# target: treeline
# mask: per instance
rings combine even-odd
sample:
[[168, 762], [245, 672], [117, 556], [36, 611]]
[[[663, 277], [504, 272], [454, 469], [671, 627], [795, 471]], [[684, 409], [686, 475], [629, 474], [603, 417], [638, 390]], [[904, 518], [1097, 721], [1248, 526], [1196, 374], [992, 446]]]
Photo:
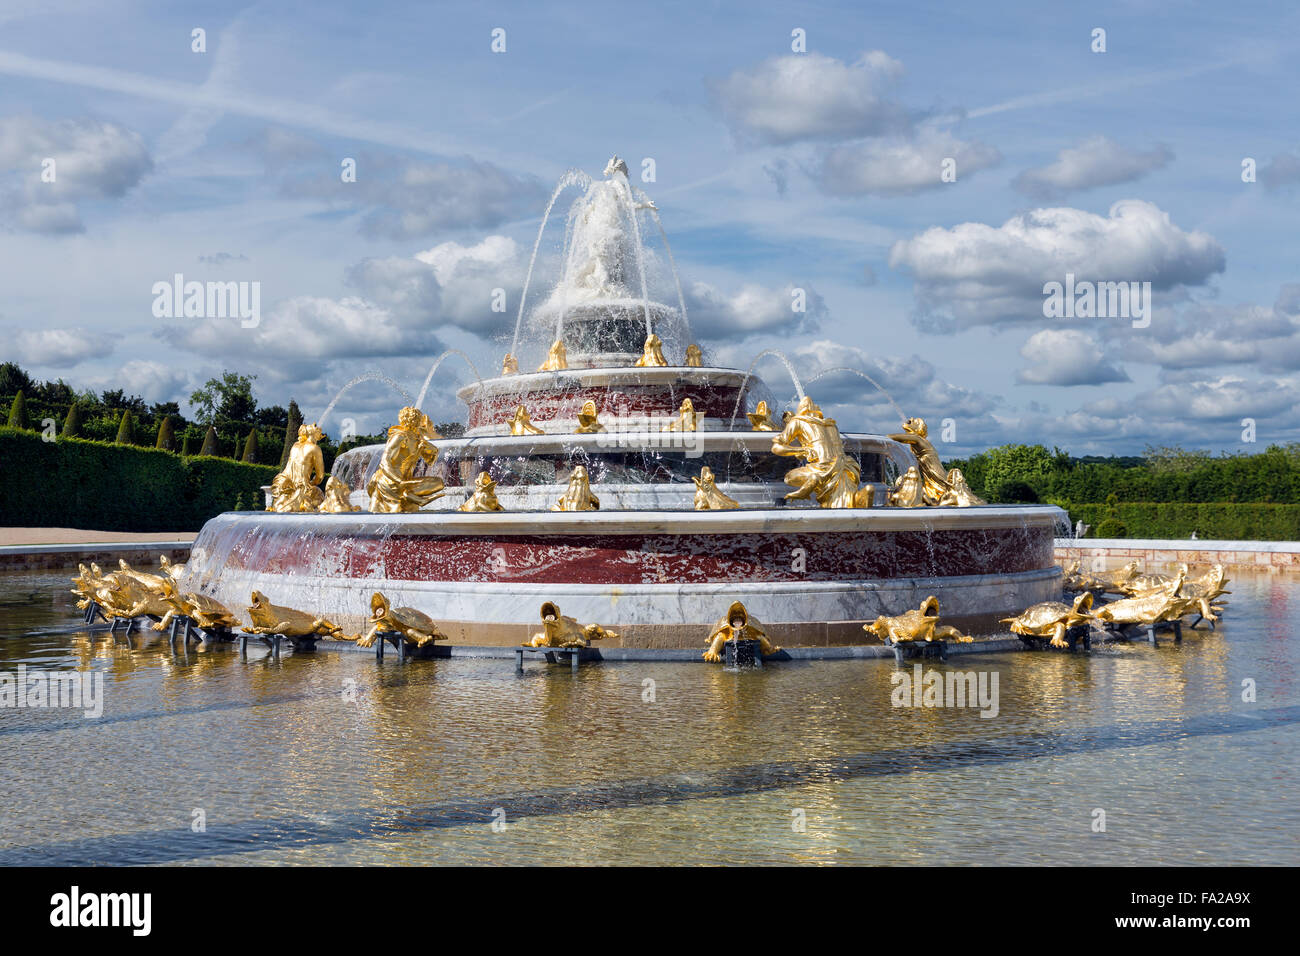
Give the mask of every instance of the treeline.
[[1005, 445], [947, 464], [960, 469], [975, 492], [993, 503], [1053, 503], [1069, 511], [1072, 522], [1084, 521], [1090, 537], [1186, 538], [1191, 536], [1248, 540], [1290, 540], [1300, 537], [1300, 443], [1271, 446], [1258, 453], [1212, 455], [1206, 451], [1148, 447], [1141, 458], [1073, 458], [1059, 449], [1049, 450], [1040, 445]]

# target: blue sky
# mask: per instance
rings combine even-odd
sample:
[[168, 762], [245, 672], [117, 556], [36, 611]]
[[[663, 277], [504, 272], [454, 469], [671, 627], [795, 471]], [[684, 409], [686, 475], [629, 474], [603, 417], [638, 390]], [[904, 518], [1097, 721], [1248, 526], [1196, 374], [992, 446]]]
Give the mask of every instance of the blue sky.
[[[1039, 441], [1078, 453], [1133, 453], [1152, 443], [1244, 451], [1242, 419], [1253, 419], [1258, 443], [1300, 440], [1300, 285], [1295, 222], [1300, 196], [1300, 138], [1296, 109], [1300, 9], [1282, 3], [947, 4], [567, 4], [110, 4], [12, 0], [0, 10], [0, 261], [5, 262], [0, 358], [17, 360], [37, 376], [183, 402], [196, 385], [227, 367], [256, 374], [258, 398], [318, 413], [350, 378], [376, 368], [417, 392], [432, 358], [449, 346], [465, 350], [483, 371], [498, 368], [542, 210], [555, 180], [570, 166], [599, 175], [612, 152], [627, 159], [635, 183], [658, 202], [702, 343], [715, 361], [742, 367], [768, 347], [787, 352], [806, 381], [832, 366], [856, 367], [883, 384], [907, 413], [956, 424], [945, 457], [1008, 441]], [[1151, 325], [1139, 329], [1125, 318], [1046, 319], [1041, 286], [1068, 273], [1098, 281], [1152, 281]], [[226, 318], [154, 318], [152, 286], [180, 272], [189, 280], [259, 281], [263, 316], [254, 330]], [[848, 429], [893, 430], [898, 415], [862, 378], [834, 372], [810, 390]], [[398, 396], [368, 384], [348, 392], [337, 411], [364, 431], [392, 418]], [[431, 411], [451, 417], [465, 366], [448, 361], [434, 385]], [[782, 399], [792, 391], [780, 364], [766, 360], [759, 369]], [[808, 290], [810, 312], [790, 312], [792, 288]], [[489, 310], [491, 288], [507, 290], [507, 313]], [[40, 181], [43, 158], [57, 159], [57, 182]], [[340, 182], [343, 158], [357, 160], [357, 182]], [[191, 51], [193, 28], [206, 30], [206, 53]], [[491, 51], [492, 29], [505, 29], [506, 52]], [[791, 50], [793, 29], [806, 31], [806, 53]], [[940, 179], [945, 158], [956, 159], [956, 182]], [[655, 181], [639, 178], [644, 157], [655, 159]], [[1092, 52], [1094, 28], [1105, 29], [1106, 52]], [[1256, 161], [1257, 181], [1242, 182], [1244, 159]]]

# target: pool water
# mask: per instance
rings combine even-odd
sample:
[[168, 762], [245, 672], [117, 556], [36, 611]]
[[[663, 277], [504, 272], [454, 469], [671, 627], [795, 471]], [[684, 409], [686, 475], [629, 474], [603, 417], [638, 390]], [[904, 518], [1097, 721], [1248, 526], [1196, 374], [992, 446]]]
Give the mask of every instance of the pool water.
[[[69, 709], [0, 709], [0, 864], [664, 864], [1300, 864], [1300, 689], [1297, 678], [1300, 582], [1283, 576], [1237, 576], [1219, 629], [1184, 630], [1184, 642], [1094, 644], [1091, 654], [1024, 652], [955, 657], [924, 670], [980, 672], [999, 689], [996, 717], [969, 707], [895, 707], [892, 660], [784, 662], [745, 672], [683, 663], [598, 663], [579, 669], [533, 662], [518, 676], [513, 660], [469, 659], [377, 663], [370, 655], [321, 652], [272, 658], [263, 646], [169, 649], [164, 635], [88, 633], [62, 573], [0, 574], [0, 670], [75, 669], [104, 675], [104, 714], [95, 720]], [[1243, 701], [1243, 682], [1253, 682], [1256, 700]]]

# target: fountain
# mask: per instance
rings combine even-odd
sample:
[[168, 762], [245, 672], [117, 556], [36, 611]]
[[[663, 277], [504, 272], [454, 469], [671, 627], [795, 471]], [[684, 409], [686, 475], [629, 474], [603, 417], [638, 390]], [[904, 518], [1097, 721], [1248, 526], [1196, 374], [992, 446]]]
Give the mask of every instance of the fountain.
[[[335, 493], [362, 512], [224, 514], [209, 521], [196, 539], [183, 587], [233, 608], [245, 607], [253, 590], [352, 633], [373, 629], [371, 597], [379, 593], [412, 620], [433, 622], [448, 644], [517, 644], [534, 640], [539, 605], [562, 606], [575, 621], [600, 623], [603, 647], [699, 649], [727, 608], [740, 601], [763, 640], [786, 648], [872, 643], [871, 622], [907, 613], [937, 595], [949, 627], [984, 634], [1033, 603], [1060, 599], [1061, 575], [1053, 560], [1053, 533], [1062, 512], [1053, 506], [987, 506], [968, 492], [959, 473], [943, 471], [919, 419], [909, 419], [898, 436], [844, 433], [815, 403], [783, 354], [799, 398], [797, 410], [769, 419], [766, 407], [750, 410], [758, 355], [748, 371], [706, 365], [690, 336], [675, 266], [671, 288], [655, 289], [641, 237], [663, 227], [651, 200], [633, 188], [616, 156], [600, 181], [575, 170], [565, 174], [546, 207], [503, 374], [475, 380], [456, 391], [467, 410], [464, 436], [439, 438], [419, 411], [439, 356], [414, 407], [404, 409], [386, 444], [354, 448], [339, 456], [332, 469]], [[562, 191], [582, 188], [567, 214], [560, 275], [530, 308], [528, 297], [543, 231]]]

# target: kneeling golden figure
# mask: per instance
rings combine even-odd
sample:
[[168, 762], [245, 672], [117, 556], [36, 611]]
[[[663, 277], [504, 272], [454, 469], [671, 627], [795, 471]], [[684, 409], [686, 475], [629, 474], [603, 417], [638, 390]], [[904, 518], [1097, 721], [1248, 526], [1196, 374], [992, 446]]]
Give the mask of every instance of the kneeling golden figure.
[[635, 364], [636, 367], [666, 367], [668, 363], [663, 355], [661, 339], [655, 334], [651, 333], [644, 342], [642, 355]]
[[781, 648], [772, 644], [768, 639], [760, 623], [750, 616], [743, 603], [738, 601], [731, 604], [726, 615], [718, 620], [708, 637], [708, 647], [703, 654], [704, 661], [721, 662], [724, 645], [730, 641], [755, 640], [759, 642], [761, 655], [766, 656], [779, 652]]
[[431, 467], [437, 459], [438, 452], [432, 441], [439, 437], [427, 416], [417, 408], [407, 406], [399, 411], [399, 424], [390, 428], [387, 441], [378, 468], [366, 486], [371, 513], [407, 513], [417, 511], [443, 494], [444, 482], [435, 475], [415, 476], [415, 470], [420, 461]]
[[551, 509], [553, 511], [584, 511], [599, 510], [600, 504], [598, 497], [591, 492], [587, 469], [583, 466], [579, 465], [574, 467], [565, 492]]
[[497, 498], [495, 491], [495, 482], [485, 470], [476, 475], [475, 490], [467, 500], [459, 506], [457, 510], [463, 512], [496, 512], [504, 510]]
[[718, 489], [711, 469], [706, 466], [701, 468], [700, 476], [691, 478], [697, 489], [694, 496], [694, 510], [729, 510], [739, 508], [739, 503]]
[[370, 647], [382, 632], [399, 633], [407, 642], [422, 647], [435, 641], [448, 639], [438, 629], [436, 623], [424, 613], [408, 607], [393, 608], [387, 598], [380, 592], [375, 592], [371, 597], [369, 622], [372, 626], [367, 633], [356, 640], [357, 646]]
[[859, 489], [860, 470], [857, 462], [845, 452], [842, 439], [834, 419], [828, 419], [810, 397], [805, 395], [800, 401], [794, 414], [785, 419], [782, 431], [773, 438], [772, 452], [777, 455], [802, 458], [806, 463], [787, 472], [783, 481], [796, 489], [784, 495], [787, 501], [814, 498], [822, 508], [851, 508], [868, 506], [873, 489]]
[[351, 504], [348, 488], [335, 476], [331, 475], [327, 480], [324, 499], [319, 508], [320, 513], [346, 513], [361, 512], [361, 507]]
[[974, 638], [963, 634], [954, 627], [939, 624], [939, 601], [932, 595], [926, 598], [918, 608], [897, 616], [880, 616], [872, 623], [863, 625], [863, 630], [874, 634], [887, 644], [915, 641], [953, 641], [959, 643], [972, 643]]
[[290, 451], [285, 467], [273, 480], [271, 487], [272, 505], [266, 510], [280, 513], [315, 512], [325, 497], [317, 485], [325, 476], [322, 454], [318, 443], [324, 435], [316, 424], [304, 424], [299, 428], [297, 440]]
[[256, 634], [273, 634], [291, 637], [326, 636], [338, 639], [347, 639], [340, 627], [326, 620], [305, 612], [272, 604], [262, 592], [254, 590], [251, 594], [251, 602], [247, 610], [251, 625], [243, 630]]
[[677, 417], [664, 427], [663, 431], [696, 431], [698, 427], [699, 412], [697, 413], [690, 398], [684, 398], [680, 406]]
[[538, 371], [555, 371], [567, 369], [567, 351], [563, 341], [557, 339], [550, 347], [546, 360], [538, 367]]
[[523, 643], [524, 647], [555, 647], [572, 648], [589, 646], [592, 640], [617, 639], [618, 633], [595, 624], [581, 625], [572, 617], [562, 615], [557, 605], [552, 602], [545, 602], [540, 611], [543, 630], [534, 634], [530, 640]]
[[702, 367], [702, 352], [700, 348], [697, 344], [689, 344], [685, 352], [685, 358], [684, 363], [686, 367]]
[[517, 374], [519, 370], [518, 362], [515, 356], [510, 353], [506, 353], [503, 360], [501, 373], [503, 376]]

